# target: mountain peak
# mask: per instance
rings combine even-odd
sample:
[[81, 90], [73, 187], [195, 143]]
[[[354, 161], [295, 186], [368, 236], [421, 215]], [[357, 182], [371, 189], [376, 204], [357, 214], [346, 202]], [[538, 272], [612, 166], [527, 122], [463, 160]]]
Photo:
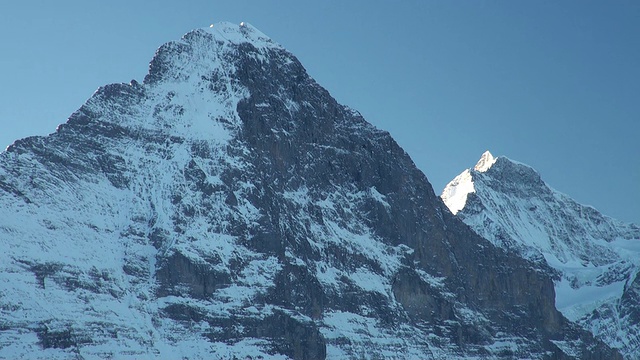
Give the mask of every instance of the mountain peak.
[[449, 209], [454, 215], [464, 208], [466, 204], [468, 195], [475, 192], [473, 172], [486, 172], [495, 164], [497, 159], [487, 150], [483, 154], [472, 170], [468, 168], [446, 185], [441, 197]]
[[[628, 297], [635, 299], [636, 290], [629, 290], [640, 272], [639, 251], [640, 230], [636, 225], [623, 223], [602, 214], [592, 207], [580, 204], [568, 196], [553, 189], [543, 181], [538, 172], [530, 166], [510, 159], [504, 156], [494, 159], [489, 152], [485, 152], [474, 170], [466, 169], [446, 186], [441, 197], [452, 213], [472, 228], [475, 232], [498, 246], [539, 264], [541, 271], [555, 275], [556, 306], [570, 321], [576, 321], [600, 339], [622, 352], [629, 359], [639, 359], [640, 351], [636, 345], [640, 336], [640, 326], [629, 314], [640, 313], [637, 301], [624, 303]], [[609, 331], [613, 328], [626, 330]]]
[[485, 151], [479, 160], [473, 168], [465, 170], [446, 185], [441, 197], [451, 212], [455, 215], [466, 207], [468, 195], [477, 191], [476, 187], [476, 183], [479, 179], [483, 187], [485, 183], [498, 185], [505, 191], [518, 193], [526, 197], [529, 191], [545, 193], [549, 191], [545, 184], [541, 179], [537, 171], [528, 165], [512, 160], [504, 156], [494, 157], [489, 151]]
[[[282, 46], [248, 23], [244, 22], [239, 24], [227, 22], [219, 22], [187, 32], [180, 40], [167, 42], [158, 48], [150, 64], [149, 72], [142, 83], [147, 84], [155, 84], [159, 82], [190, 83], [199, 79], [228, 78], [237, 69], [240, 58], [244, 58], [245, 62], [261, 63], [270, 61], [276, 52], [287, 58], [293, 57]], [[293, 60], [283, 60], [284, 64], [290, 64]]]
[[485, 172], [494, 164], [496, 160], [491, 153], [487, 150], [482, 155], [480, 159], [477, 163], [474, 168], [476, 171]]
[[221, 40], [237, 44], [248, 42], [259, 48], [270, 46], [281, 47], [266, 35], [256, 28], [247, 22], [243, 22], [236, 24], [224, 21], [212, 24], [208, 27], [197, 29], [191, 32], [205, 31], [203, 32], [213, 35], [217, 40]]

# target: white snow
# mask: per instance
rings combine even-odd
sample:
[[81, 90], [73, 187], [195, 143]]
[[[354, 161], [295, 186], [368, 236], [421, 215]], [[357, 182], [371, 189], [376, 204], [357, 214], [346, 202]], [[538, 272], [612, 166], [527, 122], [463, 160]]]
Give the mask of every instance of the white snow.
[[625, 281], [615, 282], [604, 286], [590, 285], [586, 285], [576, 288], [572, 287], [570, 281], [564, 278], [561, 281], [557, 282], [555, 287], [556, 293], [556, 307], [570, 320], [577, 321], [587, 314], [598, 308], [603, 304], [609, 302], [614, 302], [621, 297], [625, 285]]
[[239, 24], [235, 24], [228, 22], [218, 22], [209, 27], [203, 28], [201, 29], [213, 35], [214, 37], [229, 43], [237, 44], [245, 42], [249, 42], [258, 49], [270, 47], [276, 47], [281, 48], [281, 46], [276, 43], [263, 33], [248, 23], [242, 22]]
[[373, 199], [382, 204], [385, 208], [389, 209], [390, 208], [390, 204], [386, 201], [386, 197], [382, 194], [378, 192], [378, 191], [375, 187], [371, 187], [370, 190], [371, 195]]
[[458, 213], [458, 211], [462, 210], [466, 204], [468, 194], [475, 192], [472, 176], [469, 170], [465, 170], [465, 171], [452, 180], [445, 188], [441, 196], [442, 199], [449, 209], [454, 215]]
[[485, 172], [494, 164], [496, 160], [493, 156], [489, 151], [485, 151], [482, 155], [480, 159], [474, 168], [477, 171], [481, 172]]
[[327, 360], [335, 360], [353, 358], [372, 359], [376, 358], [393, 359], [420, 359], [425, 358], [426, 354], [433, 355], [433, 351], [428, 344], [422, 331], [406, 326], [402, 326], [397, 330], [403, 335], [399, 337], [391, 333], [378, 323], [376, 319], [349, 312], [336, 311], [325, 314], [324, 325], [320, 330], [327, 341]]

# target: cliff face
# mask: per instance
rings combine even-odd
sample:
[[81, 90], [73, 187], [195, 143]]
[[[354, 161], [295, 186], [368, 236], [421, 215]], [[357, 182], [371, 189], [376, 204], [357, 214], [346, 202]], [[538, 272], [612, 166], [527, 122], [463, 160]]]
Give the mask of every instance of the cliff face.
[[535, 263], [541, 272], [547, 273], [555, 279], [557, 308], [569, 319], [575, 321], [611, 346], [619, 349], [627, 359], [639, 358], [640, 330], [634, 317], [638, 310], [637, 302], [631, 301], [637, 294], [637, 275], [640, 268], [640, 228], [633, 224], [626, 224], [603, 215], [593, 208], [579, 204], [569, 197], [550, 188], [533, 168], [503, 157], [494, 158], [487, 151], [473, 169], [466, 170], [449, 184], [441, 197], [453, 212], [476, 232], [496, 245]]
[[0, 281], [3, 285], [0, 295], [0, 356], [54, 358], [99, 357], [251, 357], [304, 359], [377, 357], [392, 358], [547, 358], [616, 359], [619, 355], [568, 321], [554, 308], [554, 287], [550, 277], [534, 269], [531, 263], [493, 246], [452, 215], [434, 193], [426, 178], [390, 136], [367, 123], [357, 112], [339, 104], [307, 74], [298, 59], [254, 28], [223, 23], [186, 34], [181, 40], [161, 46], [143, 83], [109, 85], [101, 88], [52, 135], [19, 140], [0, 155]]

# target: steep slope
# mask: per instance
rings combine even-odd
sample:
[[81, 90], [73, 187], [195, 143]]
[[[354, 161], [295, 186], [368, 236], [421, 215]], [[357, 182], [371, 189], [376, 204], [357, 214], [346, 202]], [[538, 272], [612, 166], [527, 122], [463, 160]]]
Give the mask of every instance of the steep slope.
[[448, 184], [442, 195], [445, 204], [476, 232], [498, 246], [518, 254], [537, 263], [539, 267], [556, 276], [556, 305], [565, 316], [579, 323], [611, 346], [620, 349], [628, 359], [640, 358], [640, 328], [637, 315], [640, 311], [640, 304], [637, 300], [640, 265], [640, 228], [632, 224], [626, 224], [602, 215], [594, 208], [578, 204], [569, 197], [550, 188], [531, 167], [503, 157], [495, 158], [487, 151], [474, 168], [465, 171]]
[[531, 264], [491, 245], [450, 214], [410, 158], [387, 133], [374, 128], [356, 112], [339, 104], [308, 75], [296, 58], [250, 25], [219, 24], [190, 32], [179, 41], [167, 43], [157, 51], [144, 82], [103, 86], [52, 135], [19, 140], [0, 155], [0, 357], [61, 358], [262, 358], [266, 359], [377, 358], [548, 358], [615, 359], [619, 355], [564, 318], [554, 307], [554, 290], [551, 278], [532, 269]]

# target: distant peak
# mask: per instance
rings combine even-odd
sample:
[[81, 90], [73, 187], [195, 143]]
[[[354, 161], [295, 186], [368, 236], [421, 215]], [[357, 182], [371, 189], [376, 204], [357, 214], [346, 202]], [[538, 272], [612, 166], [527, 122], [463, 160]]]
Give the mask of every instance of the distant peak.
[[494, 164], [496, 160], [493, 156], [489, 151], [485, 151], [482, 155], [480, 159], [477, 163], [474, 168], [477, 171], [481, 172], [485, 172]]

